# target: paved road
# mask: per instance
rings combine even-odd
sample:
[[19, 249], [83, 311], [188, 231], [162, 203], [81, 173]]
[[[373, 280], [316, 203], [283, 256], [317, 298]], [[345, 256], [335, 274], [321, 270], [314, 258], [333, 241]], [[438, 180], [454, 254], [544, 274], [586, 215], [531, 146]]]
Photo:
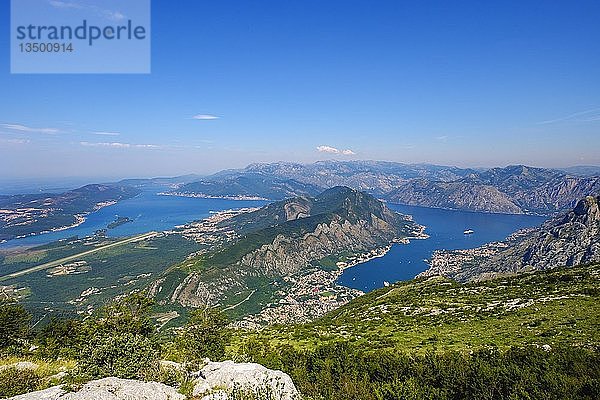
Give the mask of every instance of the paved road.
[[106, 245], [89, 250], [53, 261], [42, 264], [6, 275], [0, 276], [0, 281], [11, 279], [28, 274], [39, 271], [58, 266], [66, 262], [75, 260], [87, 255], [88, 255], [114, 247], [152, 237], [158, 234], [157, 232], [150, 232], [132, 237]]
[[257, 290], [255, 289], [243, 300], [231, 306], [225, 308], [221, 311], [225, 311], [236, 308], [238, 306], [249, 300], [250, 298]]

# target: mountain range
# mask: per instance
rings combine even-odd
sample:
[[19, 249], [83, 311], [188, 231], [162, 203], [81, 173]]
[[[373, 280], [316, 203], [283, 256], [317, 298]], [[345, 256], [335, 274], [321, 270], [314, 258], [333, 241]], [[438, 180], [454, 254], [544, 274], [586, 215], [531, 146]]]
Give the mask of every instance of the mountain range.
[[524, 213], [549, 215], [573, 207], [582, 197], [600, 192], [600, 177], [596, 175], [588, 176], [588, 172], [594, 172], [594, 168], [576, 169], [581, 173], [571, 174], [562, 170], [530, 167], [521, 165], [487, 169], [474, 169], [422, 164], [407, 164], [377, 161], [321, 161], [311, 164], [285, 163], [253, 164], [241, 170], [227, 170], [177, 188], [173, 192], [194, 195], [229, 197], [251, 196], [272, 199], [279, 199], [292, 196], [311, 194], [334, 186], [343, 185], [367, 192], [387, 201], [408, 205], [498, 213], [520, 214]]
[[282, 162], [263, 164], [252, 164], [243, 169], [222, 171], [209, 176], [189, 175], [168, 178], [128, 179], [113, 183], [88, 185], [61, 193], [42, 193], [23, 195], [0, 195], [0, 241], [78, 225], [86, 214], [102, 206], [134, 196], [143, 190], [152, 190], [178, 196], [280, 200], [302, 196], [315, 196], [325, 190], [337, 186], [345, 186], [366, 192], [382, 200], [407, 205], [496, 213], [554, 215], [574, 207], [577, 201], [587, 196], [600, 193], [600, 178], [597, 167], [587, 166], [558, 169], [537, 168], [520, 165], [499, 168], [479, 169], [423, 164], [408, 164], [380, 161], [320, 161], [310, 164]]

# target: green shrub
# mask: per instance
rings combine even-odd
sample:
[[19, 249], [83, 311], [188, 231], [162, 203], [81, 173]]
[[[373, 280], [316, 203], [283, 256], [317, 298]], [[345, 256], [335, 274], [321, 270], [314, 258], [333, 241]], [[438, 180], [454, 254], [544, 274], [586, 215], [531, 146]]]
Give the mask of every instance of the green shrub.
[[85, 336], [83, 332], [83, 325], [81, 321], [73, 319], [59, 318], [52, 318], [50, 322], [37, 333], [37, 343], [39, 347], [38, 351], [40, 356], [51, 359], [64, 358], [73, 358], [77, 356], [81, 347], [85, 340]]
[[210, 308], [198, 309], [192, 312], [188, 321], [179, 334], [176, 339], [176, 347], [182, 361], [194, 364], [200, 364], [203, 359], [208, 357], [212, 360], [219, 360], [225, 355], [225, 348], [228, 342], [230, 334], [226, 327], [228, 322], [226, 318], [220, 311]]
[[34, 370], [28, 369], [19, 370], [13, 367], [0, 370], [0, 398], [10, 397], [29, 392], [39, 389], [41, 381], [40, 377]]
[[159, 364], [160, 350], [157, 338], [156, 329], [150, 317], [152, 301], [140, 294], [134, 294], [105, 306], [83, 323], [80, 333], [80, 337], [74, 341], [79, 348], [78, 357], [78, 374], [80, 378], [91, 379], [112, 376], [123, 378], [140, 379], [152, 379], [159, 375]]
[[127, 333], [144, 336], [150, 336], [156, 333], [156, 329], [153, 322], [150, 317], [152, 309], [153, 301], [142, 294], [136, 293], [119, 300], [111, 303], [103, 307], [90, 318], [86, 322], [85, 326], [87, 335], [113, 335], [123, 333]]
[[78, 375], [90, 379], [112, 376], [133, 379], [149, 379], [155, 376], [158, 371], [159, 353], [157, 344], [152, 338], [128, 333], [92, 337], [83, 347], [78, 363]]

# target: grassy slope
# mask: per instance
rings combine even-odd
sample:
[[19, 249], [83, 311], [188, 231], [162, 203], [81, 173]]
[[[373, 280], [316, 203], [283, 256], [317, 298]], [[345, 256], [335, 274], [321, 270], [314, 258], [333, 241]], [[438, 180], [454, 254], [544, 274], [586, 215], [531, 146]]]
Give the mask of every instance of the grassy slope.
[[547, 345], [570, 344], [596, 346], [600, 344], [600, 264], [517, 276], [479, 283], [462, 285], [442, 278], [422, 279], [403, 282], [370, 293], [312, 323], [287, 327], [275, 326], [257, 333], [239, 332], [235, 344], [256, 336], [276, 344], [290, 344], [299, 348], [313, 348], [318, 345], [345, 340], [359, 344], [371, 349], [389, 347], [410, 351], [424, 351], [428, 349], [449, 350], [467, 350], [492, 346], [504, 348], [514, 345]]

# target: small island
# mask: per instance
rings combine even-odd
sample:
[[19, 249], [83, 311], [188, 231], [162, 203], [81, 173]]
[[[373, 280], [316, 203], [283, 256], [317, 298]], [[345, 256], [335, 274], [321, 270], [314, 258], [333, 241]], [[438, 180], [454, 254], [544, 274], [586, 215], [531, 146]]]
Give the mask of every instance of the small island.
[[124, 224], [131, 222], [133, 222], [133, 220], [128, 217], [125, 217], [117, 216], [117, 218], [112, 222], [107, 225], [108, 230], [109, 229], [113, 229]]

